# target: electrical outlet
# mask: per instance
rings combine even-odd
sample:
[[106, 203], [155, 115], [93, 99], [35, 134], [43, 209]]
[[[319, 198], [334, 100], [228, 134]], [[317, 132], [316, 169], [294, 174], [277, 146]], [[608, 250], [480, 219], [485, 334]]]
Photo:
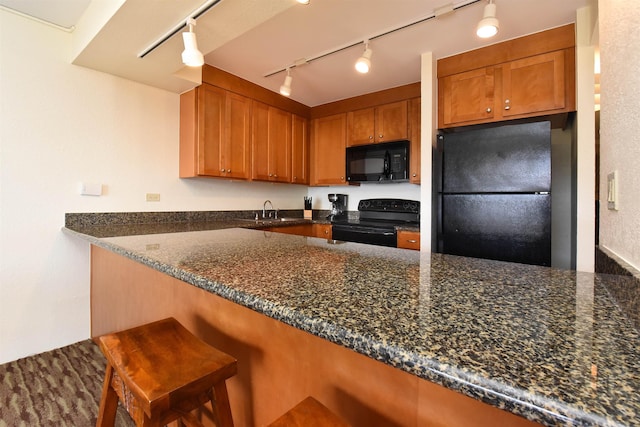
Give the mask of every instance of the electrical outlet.
[[160, 200], [160, 194], [158, 193], [147, 193], [146, 196], [146, 201], [149, 202], [159, 202]]

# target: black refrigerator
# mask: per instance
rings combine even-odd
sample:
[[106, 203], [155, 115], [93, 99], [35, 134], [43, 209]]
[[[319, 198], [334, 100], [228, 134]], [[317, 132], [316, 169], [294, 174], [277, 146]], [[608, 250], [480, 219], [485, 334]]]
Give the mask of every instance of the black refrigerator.
[[437, 136], [441, 175], [438, 196], [438, 251], [442, 253], [472, 257], [547, 266], [551, 265], [551, 129], [550, 122], [546, 121], [453, 132]]

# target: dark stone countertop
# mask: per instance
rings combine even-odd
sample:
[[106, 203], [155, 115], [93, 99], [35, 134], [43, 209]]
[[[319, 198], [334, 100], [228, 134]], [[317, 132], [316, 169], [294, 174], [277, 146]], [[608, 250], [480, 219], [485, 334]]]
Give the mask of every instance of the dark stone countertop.
[[[64, 231], [293, 326], [430, 381], [546, 425], [640, 426], [640, 339], [637, 310], [640, 293], [637, 280], [631, 277], [594, 274], [358, 244], [246, 229], [255, 226], [249, 221], [213, 221], [205, 230], [112, 237], [103, 237], [85, 227], [64, 227]], [[129, 234], [149, 232], [148, 226], [137, 233], [132, 225]], [[206, 227], [190, 225], [192, 230]]]

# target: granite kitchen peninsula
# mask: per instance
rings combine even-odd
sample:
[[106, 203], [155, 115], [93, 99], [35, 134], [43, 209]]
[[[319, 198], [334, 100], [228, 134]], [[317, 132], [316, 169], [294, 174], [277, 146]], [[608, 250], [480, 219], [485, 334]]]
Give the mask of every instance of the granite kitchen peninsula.
[[640, 412], [640, 347], [637, 281], [630, 277], [592, 274], [367, 245], [238, 228], [100, 238], [88, 229], [80, 231], [68, 226], [63, 231], [91, 242], [91, 303], [92, 337], [172, 315], [197, 335], [238, 359], [238, 375], [228, 382], [234, 420], [238, 426], [265, 425], [306, 396], [311, 394], [354, 425], [448, 425], [550, 425], [639, 426]]

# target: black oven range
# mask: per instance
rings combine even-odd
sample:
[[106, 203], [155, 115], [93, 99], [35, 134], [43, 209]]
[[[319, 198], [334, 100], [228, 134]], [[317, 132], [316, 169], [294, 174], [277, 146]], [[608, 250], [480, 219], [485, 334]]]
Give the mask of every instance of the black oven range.
[[420, 202], [411, 200], [379, 198], [381, 199], [363, 199], [358, 203], [359, 219], [350, 219], [346, 217], [332, 219], [332, 239], [337, 240], [393, 247], [397, 246], [396, 227], [401, 226], [419, 227], [420, 217]]

